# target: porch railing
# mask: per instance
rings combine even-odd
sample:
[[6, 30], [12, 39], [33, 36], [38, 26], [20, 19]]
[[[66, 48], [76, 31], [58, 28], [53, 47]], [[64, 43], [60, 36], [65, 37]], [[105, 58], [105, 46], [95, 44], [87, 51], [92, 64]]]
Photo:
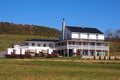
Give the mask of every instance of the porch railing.
[[64, 46], [60, 46], [56, 47], [57, 50], [66, 49], [72, 49], [76, 48], [76, 49], [89, 50], [109, 50], [109, 46], [97, 46], [85, 45], [62, 45]]

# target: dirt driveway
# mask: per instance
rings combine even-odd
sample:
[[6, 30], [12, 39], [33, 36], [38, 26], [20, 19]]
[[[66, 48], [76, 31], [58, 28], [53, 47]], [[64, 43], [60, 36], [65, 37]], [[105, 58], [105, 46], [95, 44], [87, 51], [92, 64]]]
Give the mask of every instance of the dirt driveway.
[[5, 51], [0, 51], [0, 58], [5, 58]]

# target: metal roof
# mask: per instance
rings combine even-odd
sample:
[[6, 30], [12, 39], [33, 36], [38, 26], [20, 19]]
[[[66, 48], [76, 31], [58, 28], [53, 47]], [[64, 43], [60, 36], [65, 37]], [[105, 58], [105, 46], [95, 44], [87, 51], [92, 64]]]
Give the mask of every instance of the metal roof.
[[99, 30], [95, 28], [80, 27], [70, 26], [66, 26], [71, 32], [75, 32], [88, 33], [95, 33], [102, 34], [104, 33]]
[[42, 39], [29, 39], [24, 41], [31, 41], [44, 42], [58, 42], [58, 40], [54, 40]]

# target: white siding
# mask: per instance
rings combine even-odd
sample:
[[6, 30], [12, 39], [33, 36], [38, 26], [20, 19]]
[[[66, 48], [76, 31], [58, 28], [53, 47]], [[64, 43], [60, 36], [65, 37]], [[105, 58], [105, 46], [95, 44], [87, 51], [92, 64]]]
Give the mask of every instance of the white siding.
[[104, 35], [100, 34], [98, 36], [98, 40], [104, 40]]
[[97, 39], [96, 36], [96, 34], [89, 34], [89, 39]]
[[9, 55], [13, 52], [13, 48], [8, 48], [7, 51], [8, 56]]
[[84, 33], [81, 33], [80, 35], [80, 39], [88, 39], [88, 35]]
[[22, 55], [25, 54], [25, 49], [20, 49], [20, 52]]
[[64, 39], [66, 40], [71, 39], [71, 31], [66, 28], [65, 29], [65, 33], [64, 37], [66, 37]]
[[79, 38], [79, 33], [72, 33], [72, 38]]
[[76, 39], [84, 39], [97, 40], [104, 40], [104, 34], [90, 33], [84, 33], [76, 32], [72, 32], [67, 28], [65, 28], [65, 32], [64, 37], [65, 40]]
[[[48, 43], [40, 42], [42, 43], [35, 42], [29, 42], [29, 46], [36, 47], [37, 45], [37, 48], [39, 43], [40, 45], [40, 47], [44, 47], [44, 43], [46, 46], [47, 47], [49, 47], [49, 44]], [[34, 43], [36, 45], [33, 46], [32, 44]]]
[[20, 54], [20, 48], [14, 48], [13, 51], [13, 53], [18, 54]]
[[77, 33], [73, 32], [72, 34], [72, 38], [75, 39], [84, 39], [97, 40], [104, 40], [104, 35], [102, 34], [96, 34], [84, 33]]

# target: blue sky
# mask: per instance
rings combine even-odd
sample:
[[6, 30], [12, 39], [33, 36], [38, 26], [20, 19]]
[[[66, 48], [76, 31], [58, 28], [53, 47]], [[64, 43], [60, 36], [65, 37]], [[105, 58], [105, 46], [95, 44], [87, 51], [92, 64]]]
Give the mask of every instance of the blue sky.
[[99, 29], [103, 32], [104, 32], [109, 29], [113, 30], [120, 29], [120, 0], [0, 0], [0, 22], [10, 22], [18, 24], [28, 24], [41, 25], [50, 27], [55, 28], [61, 30], [61, 26], [62, 18], [65, 18], [66, 24], [66, 25], [73, 26], [80, 26], [84, 25], [84, 27], [94, 27]]

